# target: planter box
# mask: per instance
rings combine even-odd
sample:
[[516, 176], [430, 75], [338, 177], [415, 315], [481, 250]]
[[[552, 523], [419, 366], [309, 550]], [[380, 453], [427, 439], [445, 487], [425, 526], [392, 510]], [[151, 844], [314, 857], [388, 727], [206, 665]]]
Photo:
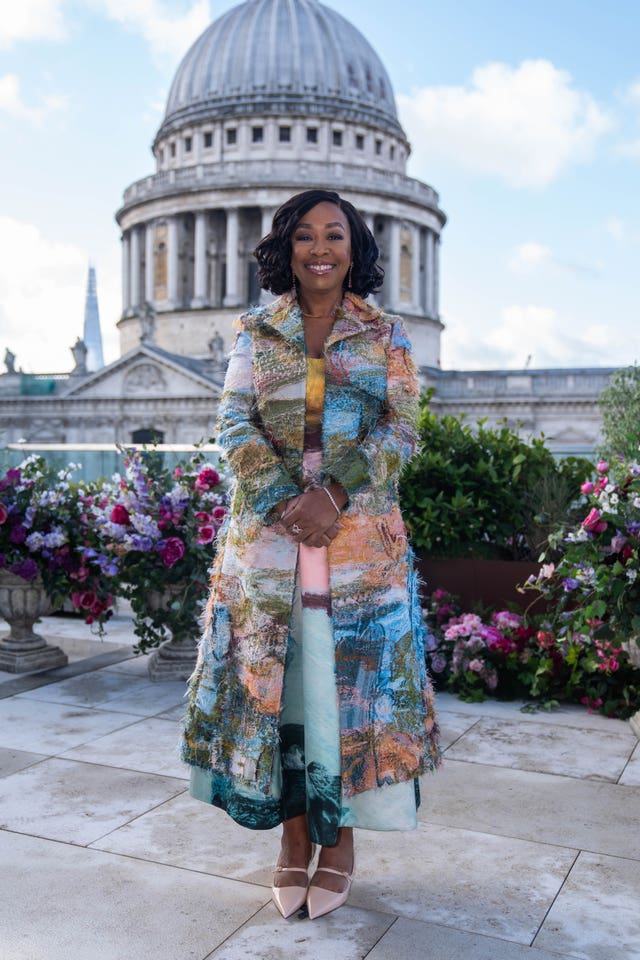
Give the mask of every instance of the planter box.
[[[472, 610], [477, 604], [497, 610], [516, 603], [522, 610], [531, 605], [537, 595], [531, 591], [521, 595], [517, 590], [517, 586], [525, 582], [532, 574], [537, 575], [540, 568], [539, 564], [527, 561], [489, 560], [464, 558], [444, 559], [418, 558], [417, 564], [419, 573], [424, 583], [422, 588], [423, 594], [429, 594], [439, 588], [458, 596], [465, 611]], [[540, 599], [533, 609], [540, 613], [543, 607]]]

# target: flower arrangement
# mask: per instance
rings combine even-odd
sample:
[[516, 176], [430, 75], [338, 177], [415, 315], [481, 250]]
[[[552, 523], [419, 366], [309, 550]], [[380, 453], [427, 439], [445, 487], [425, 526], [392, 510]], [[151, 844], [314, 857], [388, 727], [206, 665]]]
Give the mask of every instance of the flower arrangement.
[[571, 670], [567, 685], [582, 692], [581, 700], [596, 708], [619, 715], [629, 715], [639, 706], [640, 670], [636, 669], [630, 656], [631, 644], [638, 645], [640, 633], [640, 467], [638, 463], [621, 460], [614, 464], [602, 460], [597, 464], [595, 477], [584, 482], [580, 489], [586, 500], [582, 519], [570, 530], [558, 536], [551, 548], [561, 552], [558, 560], [543, 563], [537, 577], [530, 578], [523, 588], [535, 591], [546, 600], [546, 632], [554, 636], [556, 645], [563, 649]]
[[535, 630], [525, 624], [523, 616], [506, 610], [492, 613], [485, 619], [474, 613], [461, 613], [456, 598], [442, 590], [435, 590], [425, 611], [430, 637], [427, 652], [429, 669], [437, 682], [471, 702], [483, 700], [487, 694], [508, 698], [525, 695], [528, 691], [532, 657], [536, 654], [532, 640]]
[[117, 571], [122, 595], [130, 600], [134, 614], [134, 630], [140, 641], [133, 649], [137, 653], [158, 645], [170, 634], [175, 638], [195, 635], [207, 592], [209, 568], [216, 552], [216, 536], [227, 515], [224, 477], [209, 464], [199, 449], [188, 461], [181, 461], [172, 471], [163, 467], [161, 455], [155, 451], [120, 448], [124, 458], [124, 473], [84, 491], [84, 505], [97, 536], [92, 557], [103, 569]]
[[8, 470], [0, 480], [0, 568], [9, 571], [27, 582], [34, 583], [40, 578], [54, 608], [68, 600], [83, 613], [87, 623], [96, 623], [100, 631], [112, 612], [116, 586], [99, 564], [94, 562], [91, 549], [92, 530], [84, 513], [78, 485], [71, 476], [80, 466], [72, 463], [57, 471], [53, 470], [41, 456], [28, 456], [18, 467]]

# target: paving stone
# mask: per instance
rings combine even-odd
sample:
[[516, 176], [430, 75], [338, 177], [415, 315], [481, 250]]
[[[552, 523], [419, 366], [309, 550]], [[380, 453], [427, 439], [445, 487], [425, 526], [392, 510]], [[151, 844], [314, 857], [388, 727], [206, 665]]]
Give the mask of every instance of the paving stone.
[[15, 750], [8, 748], [0, 748], [0, 777], [7, 776], [20, 770], [46, 759], [47, 755], [38, 754], [26, 751]]
[[621, 731], [610, 732], [602, 729], [580, 730], [576, 728], [522, 720], [516, 722], [483, 717], [446, 752], [450, 759], [591, 779], [617, 781], [638, 741], [627, 727]]
[[357, 909], [346, 905], [339, 910], [313, 921], [296, 917], [284, 920], [270, 903], [210, 955], [212, 960], [317, 960], [358, 960], [370, 955], [370, 950], [393, 922], [393, 918], [387, 915]]
[[26, 699], [61, 703], [86, 707], [103, 706], [113, 700], [128, 694], [146, 691], [148, 681], [120, 673], [110, 672], [106, 670], [97, 670], [48, 684], [16, 695], [16, 699]]
[[61, 756], [73, 760], [85, 760], [90, 762], [133, 770], [154, 773], [189, 780], [189, 769], [179, 758], [179, 740], [180, 728], [176, 722], [154, 718], [143, 718], [137, 723], [122, 730], [118, 730], [62, 753]]
[[441, 734], [441, 745], [443, 749], [447, 749], [474, 725], [479, 719], [467, 714], [447, 711], [438, 711], [438, 718]]
[[569, 955], [532, 948], [526, 945], [473, 934], [469, 934], [444, 926], [399, 918], [367, 956], [367, 960], [436, 960], [558, 960]]
[[184, 870], [42, 839], [0, 832], [0, 928], [2, 932], [0, 955], [4, 960], [191, 960], [200, 960], [208, 955], [267, 902], [269, 894], [262, 888]]
[[20, 695], [0, 700], [0, 746], [51, 755], [92, 740], [107, 733], [139, 721], [139, 715], [102, 711], [53, 702], [37, 701]]
[[614, 855], [640, 858], [640, 831], [638, 827], [638, 814], [640, 810], [640, 787], [564, 777], [462, 762], [447, 759], [436, 776], [425, 776], [421, 782], [422, 801], [418, 814], [419, 820], [507, 836]]
[[184, 790], [184, 780], [133, 772], [98, 765], [54, 758], [50, 758], [0, 780], [0, 828], [80, 844], [88, 844]]
[[590, 960], [637, 960], [640, 956], [640, 861], [585, 853], [581, 853], [565, 884], [534, 941], [535, 946], [560, 951], [570, 951], [572, 955]]
[[221, 810], [191, 797], [188, 792], [184, 792], [138, 817], [94, 843], [93, 847], [125, 855], [193, 869], [208, 873], [269, 886], [280, 845], [281, 829], [252, 831], [240, 826]]
[[525, 943], [530, 943], [575, 859], [577, 850], [420, 822], [417, 831], [380, 833], [363, 831], [357, 836], [356, 871], [350, 901], [352, 905], [413, 919], [443, 924], [463, 930]]
[[614, 732], [629, 733], [629, 722], [607, 717], [594, 712], [590, 713], [583, 705], [570, 703], [562, 704], [549, 710], [533, 708], [533, 712], [521, 710], [529, 705], [524, 701], [503, 701], [488, 699], [479, 703], [468, 703], [449, 693], [439, 691], [436, 695], [436, 705], [438, 709], [466, 714], [477, 717], [494, 717], [500, 719], [512, 719], [518, 721], [533, 721], [558, 726], [568, 726], [583, 730], [598, 729]]
[[632, 786], [640, 786], [640, 743], [638, 743], [630, 759], [619, 780], [620, 784]]

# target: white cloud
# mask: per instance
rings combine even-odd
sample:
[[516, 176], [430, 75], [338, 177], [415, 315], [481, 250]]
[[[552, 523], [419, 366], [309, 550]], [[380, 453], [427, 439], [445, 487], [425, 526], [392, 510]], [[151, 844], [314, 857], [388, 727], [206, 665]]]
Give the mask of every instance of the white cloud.
[[40, 40], [59, 40], [65, 37], [65, 32], [62, 11], [63, 0], [9, 0], [3, 4], [0, 20], [0, 49], [6, 49], [21, 41]]
[[62, 95], [52, 94], [45, 95], [38, 106], [30, 106], [23, 100], [20, 89], [20, 82], [17, 74], [6, 74], [0, 77], [0, 111], [10, 116], [31, 121], [35, 123], [40, 123], [52, 113], [64, 110], [68, 107], [68, 98]]
[[126, 28], [143, 36], [157, 58], [174, 62], [183, 55], [194, 40], [201, 34], [211, 21], [208, 0], [192, 0], [190, 7], [184, 13], [173, 13], [167, 9], [168, 5], [160, 0], [86, 0], [90, 5]]
[[466, 86], [436, 86], [419, 89], [411, 96], [398, 96], [400, 115], [413, 146], [416, 164], [424, 170], [437, 158], [458, 164], [476, 174], [499, 177], [514, 187], [543, 187], [555, 180], [573, 164], [587, 160], [599, 138], [612, 127], [613, 121], [588, 93], [573, 88], [571, 74], [544, 60], [528, 60], [515, 67], [497, 61], [477, 68]]
[[[62, 372], [70, 370], [73, 365], [70, 347], [83, 332], [84, 307], [88, 262], [88, 254], [77, 245], [52, 239], [44, 235], [37, 226], [6, 216], [0, 216], [0, 326], [3, 336], [0, 345], [1, 354], [8, 347], [17, 355], [17, 366], [28, 372]], [[106, 265], [97, 264], [99, 302], [103, 328], [108, 330], [105, 345], [109, 360], [116, 355], [113, 319], [116, 315], [119, 283], [116, 249], [114, 255]]]
[[474, 320], [470, 323], [459, 318], [445, 317], [446, 328], [443, 338], [445, 350], [445, 367], [449, 369], [522, 369], [528, 366], [532, 368], [616, 365], [629, 351], [624, 329], [618, 333], [605, 325], [594, 323], [581, 325], [575, 318], [562, 315], [553, 307], [537, 304], [511, 304], [504, 306], [495, 322]]
[[550, 248], [535, 242], [527, 242], [517, 246], [514, 251], [509, 261], [509, 268], [515, 273], [526, 273], [531, 271], [535, 268], [551, 261], [552, 257]]

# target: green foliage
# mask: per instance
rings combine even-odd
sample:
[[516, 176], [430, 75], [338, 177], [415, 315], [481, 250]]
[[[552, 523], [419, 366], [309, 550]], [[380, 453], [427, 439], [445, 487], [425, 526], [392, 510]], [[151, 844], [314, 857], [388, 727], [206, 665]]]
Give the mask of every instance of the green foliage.
[[400, 487], [401, 506], [416, 549], [430, 556], [451, 557], [469, 556], [510, 559], [536, 559], [545, 546], [549, 533], [567, 519], [577, 487], [592, 467], [587, 460], [572, 458], [558, 462], [540, 437], [526, 442], [505, 424], [490, 428], [483, 419], [474, 426], [453, 415], [438, 417], [429, 409], [430, 393], [422, 398], [419, 420], [420, 449], [403, 474]]
[[603, 434], [602, 455], [610, 460], [619, 457], [632, 460], [638, 458], [640, 443], [640, 367], [635, 364], [627, 368], [616, 371], [612, 376], [609, 385], [602, 393], [599, 400], [603, 421]]

